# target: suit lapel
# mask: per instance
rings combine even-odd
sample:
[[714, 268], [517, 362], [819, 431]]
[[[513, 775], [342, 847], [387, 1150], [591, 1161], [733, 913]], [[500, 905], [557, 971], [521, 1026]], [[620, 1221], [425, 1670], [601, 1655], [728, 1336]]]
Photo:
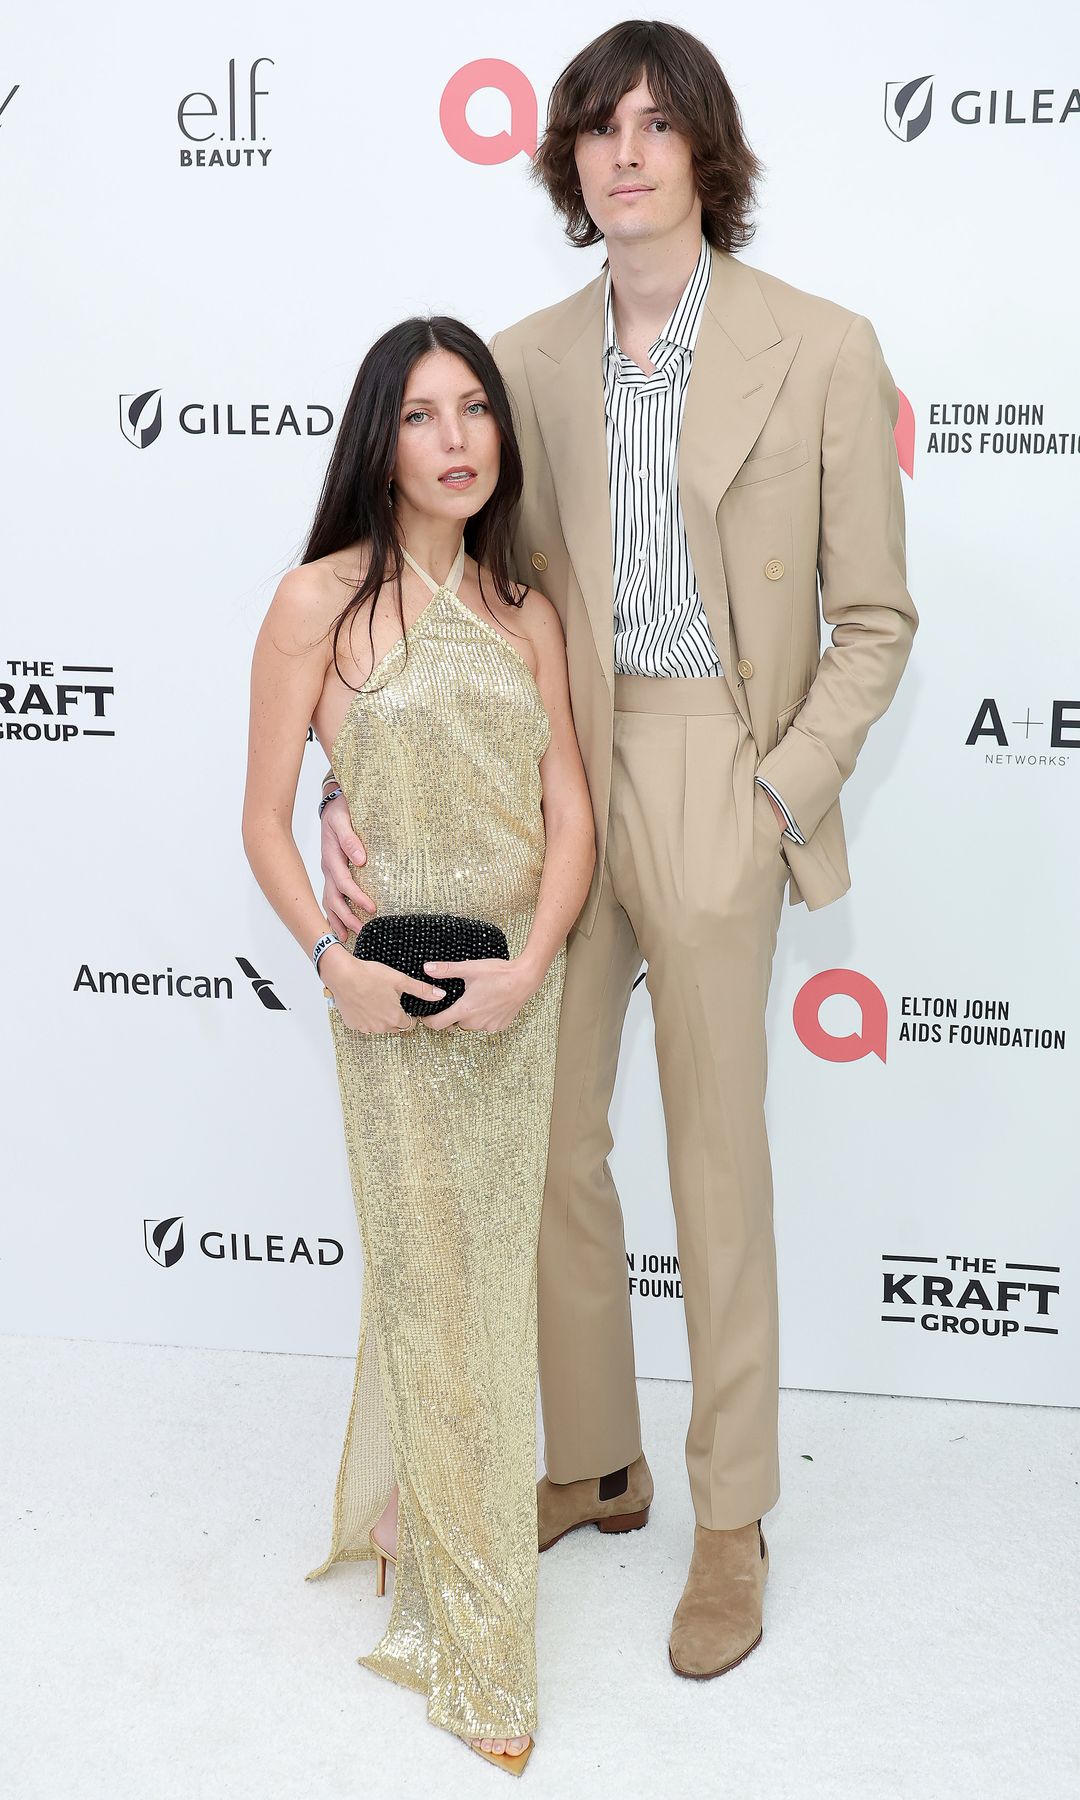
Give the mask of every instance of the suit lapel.
[[562, 532], [593, 630], [602, 667], [613, 684], [613, 564], [602, 363], [603, 335], [603, 298], [606, 275], [605, 271], [560, 308], [541, 344], [524, 348], [526, 372], [555, 488]]
[[[710, 284], [695, 349], [680, 436], [679, 489], [689, 548], [708, 620], [736, 701], [749, 724], [744, 690], [733, 674], [735, 649], [716, 516], [723, 495], [760, 433], [801, 340], [797, 334], [783, 339], [751, 269], [714, 248]], [[602, 364], [604, 272], [555, 311], [538, 345], [524, 347], [526, 373], [556, 492], [561, 528], [609, 683], [613, 682], [613, 565]]]
[[710, 628], [734, 697], [749, 725], [750, 721], [744, 688], [735, 675], [737, 647], [731, 621], [716, 513], [725, 492], [762, 431], [801, 340], [799, 333], [783, 339], [750, 269], [714, 249], [712, 277], [698, 335], [684, 407], [678, 459], [680, 498], [690, 555]]

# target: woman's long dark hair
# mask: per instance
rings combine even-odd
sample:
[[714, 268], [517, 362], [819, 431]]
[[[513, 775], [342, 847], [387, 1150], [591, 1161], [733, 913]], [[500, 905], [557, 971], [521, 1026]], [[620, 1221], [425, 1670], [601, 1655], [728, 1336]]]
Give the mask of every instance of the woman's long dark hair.
[[481, 564], [490, 568], [498, 598], [508, 605], [520, 607], [524, 591], [511, 578], [509, 564], [515, 514], [522, 491], [522, 465], [513, 422], [510, 398], [500, 373], [483, 340], [461, 320], [441, 315], [430, 318], [411, 317], [390, 328], [371, 346], [358, 371], [341, 420], [301, 562], [306, 563], [344, 549], [360, 540], [371, 546], [364, 577], [335, 620], [333, 630], [334, 668], [343, 681], [337, 660], [338, 640], [347, 620], [369, 602], [369, 636], [374, 663], [374, 603], [385, 582], [391, 579], [396, 590], [402, 637], [405, 633], [401, 578], [405, 563], [389, 490], [396, 453], [402, 403], [411, 370], [421, 357], [439, 348], [460, 355], [483, 387], [501, 438], [500, 468], [495, 490], [481, 509], [464, 522], [465, 549]]

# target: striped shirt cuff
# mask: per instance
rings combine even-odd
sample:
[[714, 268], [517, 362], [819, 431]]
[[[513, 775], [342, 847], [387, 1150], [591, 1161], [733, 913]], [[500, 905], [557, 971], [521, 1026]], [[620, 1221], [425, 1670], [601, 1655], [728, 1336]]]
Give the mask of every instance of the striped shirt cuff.
[[758, 775], [756, 781], [778, 805], [786, 821], [786, 827], [782, 835], [786, 838], [798, 845], [804, 845], [806, 841], [786, 804], [782, 798], [770, 784]]

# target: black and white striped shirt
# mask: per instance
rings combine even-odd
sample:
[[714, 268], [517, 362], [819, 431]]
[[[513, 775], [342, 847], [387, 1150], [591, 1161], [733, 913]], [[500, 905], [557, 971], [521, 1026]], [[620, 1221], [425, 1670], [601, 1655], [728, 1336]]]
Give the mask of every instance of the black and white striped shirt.
[[[700, 596], [687, 541], [678, 488], [677, 459], [686, 392], [711, 273], [712, 251], [703, 234], [697, 263], [671, 315], [649, 348], [650, 375], [621, 350], [616, 335], [610, 269], [605, 286], [604, 393], [613, 550], [614, 602], [614, 662], [616, 673], [675, 678], [722, 676], [722, 667]], [[805, 841], [781, 797], [765, 782], [760, 783], [778, 802], [788, 823], [784, 835], [799, 844]]]
[[614, 557], [615, 672], [674, 677], [720, 676], [722, 668], [699, 594], [686, 537], [677, 482], [678, 445], [693, 354], [711, 272], [711, 248], [703, 235], [698, 262], [676, 307], [648, 351], [655, 373], [648, 374], [620, 349], [616, 334], [610, 270], [606, 281], [604, 358], [605, 408]]

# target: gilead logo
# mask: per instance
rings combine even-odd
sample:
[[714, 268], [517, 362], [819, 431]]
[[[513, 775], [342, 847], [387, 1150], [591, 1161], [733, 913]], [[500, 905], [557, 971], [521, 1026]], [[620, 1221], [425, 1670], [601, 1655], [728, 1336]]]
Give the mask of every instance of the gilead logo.
[[[499, 59], [487, 58], [470, 62], [451, 76], [441, 96], [439, 116], [441, 128], [450, 147], [464, 159], [478, 165], [491, 166], [506, 162], [522, 151], [531, 157], [537, 148], [537, 100], [530, 81], [515, 65]], [[506, 96], [510, 109], [510, 130], [485, 136], [475, 131], [466, 118], [466, 109], [473, 95], [485, 89], [494, 89]]]
[[[839, 1063], [855, 1062], [871, 1054], [886, 1062], [888, 1014], [885, 998], [876, 984], [860, 973], [846, 969], [832, 969], [818, 974], [805, 983], [797, 995], [793, 1007], [793, 1023], [799, 1039], [810, 1052], [824, 1060]], [[835, 1036], [822, 1026], [819, 1015], [823, 1002], [836, 995], [844, 995], [855, 1001], [861, 1010], [861, 1030], [842, 1037]]]

